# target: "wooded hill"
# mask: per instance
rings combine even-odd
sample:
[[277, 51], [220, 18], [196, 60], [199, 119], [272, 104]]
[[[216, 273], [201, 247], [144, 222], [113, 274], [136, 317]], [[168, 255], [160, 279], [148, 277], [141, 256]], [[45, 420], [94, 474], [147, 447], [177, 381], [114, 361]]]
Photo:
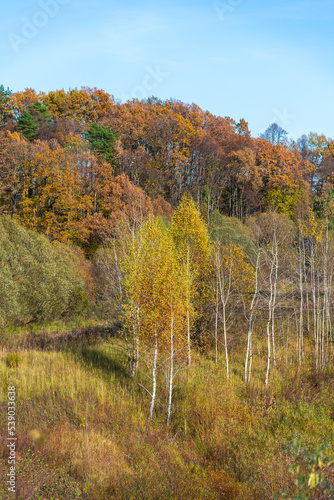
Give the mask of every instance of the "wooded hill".
[[148, 213], [153, 208], [154, 212], [170, 218], [172, 211], [186, 192], [190, 194], [207, 218], [215, 209], [226, 215], [243, 219], [247, 216], [273, 208], [293, 216], [298, 209], [312, 206], [319, 215], [323, 214], [326, 201], [332, 199], [334, 176], [334, 143], [330, 138], [312, 133], [303, 136], [295, 142], [287, 140], [287, 132], [276, 124], [272, 124], [261, 138], [251, 138], [246, 120], [242, 119], [237, 123], [227, 117], [217, 117], [193, 104], [189, 105], [175, 100], [163, 101], [153, 98], [143, 101], [134, 100], [118, 105], [112, 96], [101, 90], [83, 87], [79, 90], [39, 92], [29, 89], [14, 93], [0, 86], [0, 213], [13, 215], [22, 225], [47, 234], [49, 238], [77, 243], [91, 254], [103, 238], [104, 231], [110, 231], [119, 216], [137, 211]]

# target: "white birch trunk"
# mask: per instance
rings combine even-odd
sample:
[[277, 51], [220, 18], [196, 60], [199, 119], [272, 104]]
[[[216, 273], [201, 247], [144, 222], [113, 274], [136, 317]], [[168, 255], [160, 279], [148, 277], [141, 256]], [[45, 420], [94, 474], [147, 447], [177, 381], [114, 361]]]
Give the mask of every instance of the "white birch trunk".
[[218, 287], [218, 279], [217, 280], [216, 297], [215, 320], [215, 361], [217, 365], [218, 359], [218, 322], [219, 306]]
[[155, 341], [154, 353], [154, 357], [152, 371], [152, 386], [151, 403], [150, 407], [149, 418], [151, 419], [153, 418], [153, 414], [156, 396], [156, 376], [157, 364], [158, 346], [158, 342], [157, 337]]
[[248, 325], [247, 344], [245, 364], [244, 377], [245, 384], [249, 383], [251, 376], [252, 354], [252, 342], [253, 324], [253, 320], [254, 310], [257, 298], [258, 292], [258, 275], [260, 256], [260, 251], [258, 251], [255, 272], [255, 286], [254, 293], [252, 298], [248, 320]]
[[271, 335], [270, 328], [272, 317], [272, 312], [273, 290], [273, 275], [274, 259], [271, 264], [269, 280], [270, 282], [270, 294], [268, 311], [267, 330], [267, 351], [268, 349], [267, 365], [265, 381], [265, 385], [268, 386], [270, 368], [271, 360]]
[[227, 379], [229, 379], [229, 358], [228, 354], [227, 335], [226, 315], [226, 304], [227, 303], [223, 302], [223, 325], [224, 335], [225, 351], [226, 367], [226, 371]]
[[187, 251], [187, 331], [188, 353], [188, 366], [192, 365], [191, 364], [191, 343], [190, 312], [190, 286], [191, 288], [190, 279], [190, 263], [189, 246], [188, 244]]
[[171, 322], [170, 343], [170, 368], [169, 389], [168, 407], [167, 414], [167, 425], [169, 425], [170, 421], [171, 412], [172, 400], [173, 385], [174, 369], [174, 319], [172, 311], [171, 312]]

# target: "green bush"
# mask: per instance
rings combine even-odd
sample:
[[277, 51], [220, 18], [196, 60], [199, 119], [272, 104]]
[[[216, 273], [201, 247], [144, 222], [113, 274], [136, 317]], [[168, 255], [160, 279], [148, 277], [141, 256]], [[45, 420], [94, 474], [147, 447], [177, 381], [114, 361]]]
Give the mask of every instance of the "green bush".
[[68, 314], [82, 310], [87, 303], [88, 298], [84, 282], [78, 276], [74, 268], [77, 263], [76, 251], [68, 247], [60, 251], [59, 245], [54, 245], [44, 236], [30, 230], [24, 229], [10, 217], [0, 217], [0, 323], [11, 322], [29, 322], [56, 319]]
[[214, 211], [210, 219], [209, 229], [211, 238], [214, 240], [219, 240], [225, 244], [232, 243], [242, 247], [248, 255], [253, 255], [256, 250], [253, 232], [248, 227], [235, 217], [229, 217], [224, 215], [217, 211]]

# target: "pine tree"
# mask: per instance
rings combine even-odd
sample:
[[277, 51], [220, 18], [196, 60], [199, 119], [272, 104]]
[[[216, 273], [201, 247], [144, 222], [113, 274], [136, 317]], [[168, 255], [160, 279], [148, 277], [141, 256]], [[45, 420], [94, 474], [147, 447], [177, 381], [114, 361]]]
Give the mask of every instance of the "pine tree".
[[12, 93], [10, 89], [9, 88], [5, 89], [4, 85], [0, 85], [0, 126], [5, 123], [7, 122], [9, 117], [5, 110], [6, 104], [9, 100]]
[[37, 135], [38, 125], [36, 118], [33, 117], [29, 112], [25, 110], [22, 114], [18, 122], [17, 128], [22, 134], [29, 142], [33, 142]]
[[95, 151], [98, 156], [102, 157], [109, 163], [113, 165], [114, 163], [114, 145], [116, 138], [112, 131], [108, 127], [98, 125], [97, 123], [93, 123], [87, 135], [87, 139], [89, 143], [92, 150]]

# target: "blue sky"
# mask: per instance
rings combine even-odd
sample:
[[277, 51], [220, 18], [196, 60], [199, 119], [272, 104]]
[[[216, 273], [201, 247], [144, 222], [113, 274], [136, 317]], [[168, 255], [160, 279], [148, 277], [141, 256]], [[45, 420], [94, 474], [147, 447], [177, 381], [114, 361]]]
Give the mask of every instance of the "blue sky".
[[292, 138], [314, 131], [334, 138], [334, 100], [333, 96], [334, 70], [334, 2], [330, 0], [307, 1], [265, 0], [152, 1], [72, 0], [16, 0], [11, 2], [2, 2], [0, 9], [0, 32], [2, 49], [0, 53], [0, 82], [15, 91], [30, 87], [44, 91], [85, 86], [102, 88], [119, 99], [154, 95], [163, 99], [174, 98], [189, 103], [193, 102], [217, 115], [229, 116], [238, 121], [242, 117], [248, 121], [252, 133], [255, 137], [274, 120], [287, 130]]

